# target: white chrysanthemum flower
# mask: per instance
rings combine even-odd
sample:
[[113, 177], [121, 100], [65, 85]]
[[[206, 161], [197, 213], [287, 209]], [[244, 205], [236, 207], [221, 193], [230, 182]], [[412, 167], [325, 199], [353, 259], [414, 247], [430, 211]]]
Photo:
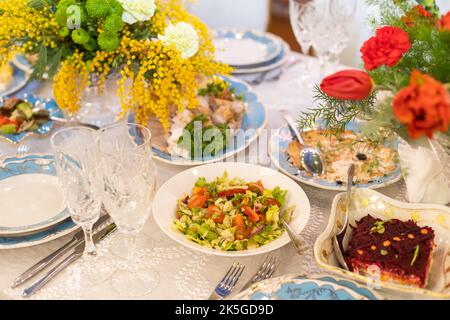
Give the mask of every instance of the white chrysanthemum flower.
[[174, 25], [169, 25], [165, 30], [165, 35], [158, 37], [165, 43], [171, 44], [177, 48], [181, 53], [183, 59], [189, 58], [193, 56], [197, 53], [199, 46], [199, 37], [196, 31], [190, 24], [184, 22], [180, 22]]
[[155, 0], [118, 0], [122, 6], [124, 10], [122, 17], [123, 21], [128, 24], [133, 24], [137, 22], [147, 21], [151, 19], [155, 13], [156, 7]]

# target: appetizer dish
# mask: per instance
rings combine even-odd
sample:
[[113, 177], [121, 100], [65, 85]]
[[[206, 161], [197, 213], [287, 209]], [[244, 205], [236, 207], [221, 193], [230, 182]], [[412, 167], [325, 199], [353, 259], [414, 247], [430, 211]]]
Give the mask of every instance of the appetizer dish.
[[[220, 152], [224, 151], [233, 135], [233, 132], [240, 128], [246, 110], [246, 106], [242, 95], [235, 94], [235, 90], [224, 80], [218, 78], [214, 78], [205, 82], [203, 88], [199, 90], [198, 95], [200, 105], [195, 109], [185, 110], [184, 112], [176, 114], [172, 119], [172, 123], [169, 134], [167, 138], [167, 150], [169, 153], [192, 159], [205, 156], [214, 156]], [[196, 126], [200, 129], [201, 139], [195, 139], [194, 131]], [[196, 140], [200, 140], [197, 146]], [[210, 134], [206, 133], [210, 129]]]
[[235, 251], [258, 248], [280, 237], [285, 232], [281, 219], [289, 222], [295, 207], [285, 208], [287, 191], [277, 187], [271, 190], [264, 187], [261, 181], [253, 182], [248, 182], [238, 178], [229, 179], [227, 171], [223, 175], [208, 183], [205, 178], [199, 178], [196, 182], [191, 194], [183, 197], [179, 200], [176, 211], [176, 218], [173, 225], [175, 229], [184, 234], [190, 240], [207, 247], [224, 251]]
[[5, 100], [2, 106], [0, 106], [0, 134], [16, 134], [28, 131], [34, 131], [38, 129], [40, 125], [44, 124], [50, 120], [50, 116], [48, 110], [41, 110], [34, 112], [32, 103], [16, 98], [11, 98]]
[[[325, 163], [325, 172], [319, 176], [320, 179], [341, 184], [346, 181], [347, 169], [351, 163], [355, 163], [355, 184], [367, 184], [387, 176], [397, 169], [398, 161], [398, 155], [394, 146], [378, 141], [374, 142], [353, 131], [347, 130], [341, 133], [331, 132], [328, 130], [312, 130], [301, 133], [307, 146], [318, 148], [323, 156]], [[300, 162], [300, 152], [302, 147], [296, 139], [290, 143], [287, 149], [289, 161], [292, 165], [307, 174]]]
[[5, 92], [12, 82], [13, 80], [13, 75], [14, 71], [12, 66], [10, 64], [6, 64], [6, 65], [0, 67], [0, 92]]
[[356, 222], [356, 226], [353, 231], [345, 257], [350, 270], [358, 273], [369, 274], [368, 269], [372, 266], [377, 266], [380, 270], [381, 280], [394, 282], [406, 285], [410, 285], [424, 288], [427, 283], [428, 274], [430, 270], [435, 245], [434, 241], [435, 235], [434, 230], [430, 227], [419, 227], [413, 220], [403, 221], [396, 219], [386, 220], [376, 219], [369, 214]]

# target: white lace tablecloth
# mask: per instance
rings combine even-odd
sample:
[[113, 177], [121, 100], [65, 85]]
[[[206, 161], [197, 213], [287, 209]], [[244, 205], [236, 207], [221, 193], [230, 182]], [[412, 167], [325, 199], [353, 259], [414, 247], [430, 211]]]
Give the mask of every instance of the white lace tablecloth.
[[[152, 267], [159, 272], [159, 283], [155, 290], [142, 299], [206, 299], [215, 286], [235, 259], [231, 258], [217, 257], [196, 252], [179, 245], [160, 231], [153, 218], [150, 218], [143, 232], [141, 247], [138, 253], [138, 267]], [[274, 252], [281, 262], [274, 276], [290, 273], [326, 273], [316, 265], [312, 252], [314, 241], [324, 228], [328, 220], [331, 204], [336, 192], [327, 191], [301, 185], [310, 199], [312, 211], [308, 224], [302, 233], [312, 249], [303, 256], [298, 256], [289, 244]], [[311, 89], [302, 87], [299, 80], [302, 69], [300, 64], [285, 70], [279, 80], [266, 82], [254, 87], [260, 99], [269, 109], [269, 128], [277, 128], [283, 123], [276, 110], [289, 108], [295, 115], [312, 104]], [[48, 243], [28, 248], [0, 251], [0, 299], [20, 299], [23, 288], [13, 289], [9, 287], [15, 277], [33, 264], [58, 248], [70, 239], [70, 235]], [[113, 290], [109, 281], [88, 288], [79, 286], [78, 275], [84, 263], [80, 260], [67, 269], [31, 299], [122, 299]], [[129, 268], [124, 261], [114, 257], [108, 250], [110, 243], [118, 234], [114, 234], [99, 245], [99, 255], [107, 266], [116, 269], [124, 269]], [[253, 275], [264, 260], [265, 255], [239, 259], [246, 267], [240, 282], [241, 286]], [[185, 169], [157, 162], [159, 183], [163, 183], [169, 178]], [[34, 139], [24, 141], [30, 152], [50, 152], [48, 139]], [[404, 199], [405, 190], [403, 181], [379, 191], [395, 198]], [[16, 149], [6, 144], [0, 144], [0, 155], [15, 155]], [[315, 75], [318, 71], [318, 62], [311, 58], [303, 58], [308, 61], [310, 73]], [[51, 88], [47, 85], [39, 89], [41, 96], [51, 96]], [[258, 162], [263, 165], [270, 165], [267, 159], [262, 159]], [[238, 284], [235, 293], [241, 288]]]

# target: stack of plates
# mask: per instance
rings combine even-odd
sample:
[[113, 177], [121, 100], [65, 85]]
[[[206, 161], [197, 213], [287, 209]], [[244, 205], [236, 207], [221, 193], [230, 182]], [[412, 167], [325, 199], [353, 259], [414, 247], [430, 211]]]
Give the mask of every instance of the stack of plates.
[[216, 60], [228, 64], [235, 69], [232, 74], [249, 81], [256, 79], [263, 74], [270, 78], [269, 73], [275, 76], [281, 71], [281, 67], [286, 63], [290, 48], [286, 42], [273, 34], [249, 30], [220, 29], [215, 31], [214, 42], [216, 49]]
[[72, 232], [77, 228], [70, 218], [69, 212], [64, 203], [63, 192], [57, 180], [53, 156], [49, 155], [30, 154], [22, 157], [11, 157], [4, 160], [0, 167], [0, 202], [2, 206], [0, 213], [0, 249], [9, 249], [32, 246], [52, 240]]

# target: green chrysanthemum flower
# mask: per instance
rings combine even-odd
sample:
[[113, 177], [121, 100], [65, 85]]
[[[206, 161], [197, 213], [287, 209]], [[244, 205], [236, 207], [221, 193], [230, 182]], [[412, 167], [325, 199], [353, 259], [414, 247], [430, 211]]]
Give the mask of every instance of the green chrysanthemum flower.
[[110, 15], [110, 1], [106, 0], [87, 0], [86, 5], [87, 14], [93, 18], [99, 18], [106, 17], [109, 13]]
[[90, 37], [89, 33], [82, 29], [75, 29], [74, 31], [73, 29], [71, 36], [74, 43], [82, 45], [83, 45], [89, 42]]
[[114, 14], [110, 15], [104, 20], [103, 25], [103, 31], [107, 33], [113, 34], [117, 33], [122, 29], [124, 24], [122, 20], [122, 17]]
[[124, 10], [121, 4], [116, 0], [109, 0], [110, 10], [111, 14], [116, 15], [122, 17]]
[[101, 33], [98, 38], [98, 44], [100, 48], [108, 52], [109, 52], [113, 51], [117, 49], [120, 43], [120, 42], [119, 38], [117, 34]]
[[86, 50], [88, 51], [92, 51], [96, 50], [97, 46], [97, 42], [91, 37], [90, 37], [87, 43], [83, 45]]
[[59, 31], [61, 37], [66, 37], [70, 34], [70, 30], [66, 27], [63, 27], [60, 31], [60, 33]]
[[63, 8], [67, 9], [69, 6], [74, 5], [77, 3], [76, 0], [62, 0], [57, 4], [57, 8], [59, 9], [63, 9]]

